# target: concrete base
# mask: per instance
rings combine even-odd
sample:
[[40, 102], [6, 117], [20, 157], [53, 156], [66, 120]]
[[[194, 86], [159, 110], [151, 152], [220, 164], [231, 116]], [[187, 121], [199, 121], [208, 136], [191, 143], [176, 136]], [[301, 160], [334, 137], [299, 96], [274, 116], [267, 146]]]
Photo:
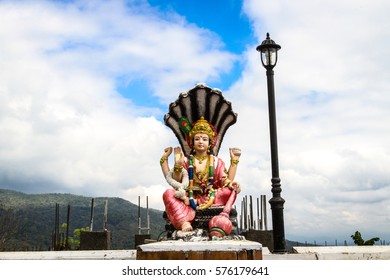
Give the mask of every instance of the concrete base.
[[[390, 260], [390, 246], [343, 246], [325, 247], [317, 246], [315, 247], [295, 247], [293, 248], [296, 253], [278, 254], [273, 254], [265, 247], [261, 247], [262, 259], [265, 260], [347, 260]], [[137, 250], [103, 250], [93, 251], [47, 251], [13, 252], [0, 252], [0, 260], [136, 260], [137, 254]]]
[[86, 231], [82, 231], [80, 234], [80, 250], [110, 250], [111, 248], [111, 233], [108, 231], [97, 232], [95, 231], [90, 232]]
[[261, 243], [244, 240], [230, 240], [228, 241], [203, 241], [195, 242], [173, 241], [165, 241], [142, 245], [138, 246], [137, 251], [137, 260], [262, 260], [262, 247]]
[[138, 234], [136, 235], [135, 236], [135, 248], [139, 247], [138, 246], [146, 243], [145, 240], [147, 240], [151, 238], [151, 235], [149, 234]]
[[311, 256], [318, 260], [348, 260], [352, 259], [357, 260], [385, 260], [390, 259], [390, 246], [316, 246], [314, 247], [294, 247], [293, 249], [298, 255], [302, 255]]
[[261, 243], [264, 246], [262, 247], [267, 247], [272, 253], [274, 249], [273, 232], [272, 230], [266, 230], [268, 231], [262, 230], [248, 230], [250, 231], [243, 232], [242, 235], [245, 236], [246, 239], [249, 240]]
[[136, 260], [136, 250], [99, 250], [95, 251], [91, 250], [82, 251], [76, 250], [78, 251], [40, 251], [18, 252], [0, 252], [0, 260]]

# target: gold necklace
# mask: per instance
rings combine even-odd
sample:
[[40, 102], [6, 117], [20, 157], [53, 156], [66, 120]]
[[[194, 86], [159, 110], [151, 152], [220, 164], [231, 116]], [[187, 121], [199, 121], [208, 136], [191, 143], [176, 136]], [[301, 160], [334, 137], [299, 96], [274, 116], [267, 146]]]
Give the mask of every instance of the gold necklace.
[[195, 154], [195, 158], [198, 160], [199, 164], [202, 164], [203, 161], [208, 158], [208, 155], [204, 156], [196, 156]]

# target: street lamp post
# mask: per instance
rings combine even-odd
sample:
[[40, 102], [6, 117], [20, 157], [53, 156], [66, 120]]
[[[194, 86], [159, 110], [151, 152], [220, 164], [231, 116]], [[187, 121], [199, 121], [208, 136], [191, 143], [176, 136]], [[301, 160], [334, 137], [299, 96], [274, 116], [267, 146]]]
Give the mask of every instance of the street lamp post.
[[285, 201], [281, 196], [281, 187], [279, 175], [278, 153], [277, 140], [276, 115], [275, 102], [274, 75], [273, 69], [277, 62], [278, 55], [278, 51], [281, 47], [272, 40], [270, 38], [267, 32], [267, 38], [255, 49], [260, 52], [262, 65], [265, 66], [267, 78], [268, 98], [269, 116], [270, 138], [271, 154], [272, 176], [271, 182], [272, 186], [272, 197], [269, 202], [271, 206], [273, 227], [274, 253], [286, 253], [283, 210]]

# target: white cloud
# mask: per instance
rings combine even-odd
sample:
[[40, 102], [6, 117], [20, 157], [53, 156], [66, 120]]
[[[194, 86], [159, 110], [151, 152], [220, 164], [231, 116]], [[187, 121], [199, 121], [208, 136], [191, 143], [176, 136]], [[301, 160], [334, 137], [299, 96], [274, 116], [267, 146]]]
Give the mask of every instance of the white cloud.
[[[249, 0], [244, 2], [244, 9], [251, 19], [260, 44], [265, 38], [266, 32], [270, 32], [271, 38], [282, 46], [275, 72], [275, 83], [278, 129], [280, 174], [282, 182], [282, 196], [285, 200], [285, 223], [287, 236], [316, 236], [346, 238], [356, 230], [381, 235], [381, 239], [389, 239], [388, 212], [390, 179], [389, 175], [390, 158], [388, 125], [390, 100], [388, 93], [390, 85], [388, 65], [389, 61], [389, 30], [390, 22], [386, 14], [390, 4], [384, 1], [373, 2], [365, 1], [328, 1], [325, 6], [323, 1], [255, 1]], [[246, 54], [248, 65], [241, 78], [227, 93], [240, 117], [233, 138], [248, 150], [249, 156], [243, 152], [241, 173], [258, 165], [257, 171], [263, 173], [256, 176], [241, 176], [246, 194], [260, 193], [270, 195], [270, 162], [263, 162], [269, 158], [268, 120], [265, 70], [253, 45]]]
[[[64, 3], [45, 1], [3, 1], [0, 5], [0, 81], [0, 91], [0, 170], [1, 186], [28, 192], [68, 192], [93, 196], [104, 195], [125, 197], [134, 202], [137, 194], [133, 189], [144, 188], [147, 195], [149, 189], [161, 191], [161, 185], [165, 183], [158, 162], [164, 148], [169, 145], [177, 145], [174, 136], [162, 123], [163, 112], [158, 108], [137, 107], [130, 99], [122, 98], [116, 88], [137, 79], [146, 80], [157, 98], [170, 102], [177, 98], [179, 93], [200, 80], [218, 78], [221, 71], [228, 71], [237, 57], [220, 49], [221, 45], [215, 34], [187, 23], [183, 18], [173, 13], [165, 14], [149, 6], [147, 2], [101, 1], [90, 4], [87, 0]], [[162, 209], [161, 203], [152, 198], [151, 207]]]
[[[144, 79], [157, 99], [167, 105], [199, 81], [206, 81], [210, 86], [239, 59], [245, 64], [242, 76], [224, 95], [232, 102], [234, 111], [238, 113], [238, 122], [228, 130], [219, 155], [228, 162], [228, 147], [238, 146], [243, 150], [236, 179], [242, 184], [241, 196], [266, 194], [269, 200], [271, 172], [265, 70], [253, 45], [240, 58], [221, 49], [223, 44], [215, 34], [185, 21], [181, 15], [158, 10], [141, 1], [127, 3], [116, 1], [58, 3], [46, 1], [2, 1], [0, 5], [0, 123], [0, 187], [9, 187], [28, 192], [67, 192], [96, 196], [120, 196], [137, 204], [137, 197], [149, 195], [149, 207], [162, 209], [161, 194], [166, 187], [158, 162], [165, 146], [178, 145], [174, 136], [161, 122], [163, 112], [158, 108], [140, 107], [130, 99], [139, 92], [131, 92], [126, 100], [116, 91], [119, 86]], [[326, 1], [269, 1], [246, 0], [243, 9], [252, 21], [254, 32], [260, 44], [267, 31], [282, 47], [275, 71], [280, 173], [285, 207], [286, 236], [324, 237], [347, 238], [356, 230], [389, 240], [389, 175], [390, 158], [388, 125], [390, 100], [389, 52], [390, 24], [387, 14], [390, 5], [385, 1]]]

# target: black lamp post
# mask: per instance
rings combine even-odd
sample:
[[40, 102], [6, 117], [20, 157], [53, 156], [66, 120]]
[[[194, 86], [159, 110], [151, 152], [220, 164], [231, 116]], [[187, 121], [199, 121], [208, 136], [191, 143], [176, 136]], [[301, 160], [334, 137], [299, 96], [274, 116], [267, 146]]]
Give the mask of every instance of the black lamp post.
[[270, 136], [271, 155], [272, 175], [271, 184], [272, 182], [272, 193], [273, 195], [269, 202], [271, 206], [273, 227], [274, 253], [286, 253], [283, 210], [285, 201], [281, 196], [281, 187], [279, 175], [278, 153], [277, 140], [276, 115], [275, 104], [274, 75], [273, 69], [277, 62], [278, 55], [278, 51], [281, 47], [277, 44], [269, 37], [269, 33], [267, 33], [267, 38], [255, 49], [261, 53], [261, 61], [266, 70], [267, 79], [268, 95], [269, 118]]

